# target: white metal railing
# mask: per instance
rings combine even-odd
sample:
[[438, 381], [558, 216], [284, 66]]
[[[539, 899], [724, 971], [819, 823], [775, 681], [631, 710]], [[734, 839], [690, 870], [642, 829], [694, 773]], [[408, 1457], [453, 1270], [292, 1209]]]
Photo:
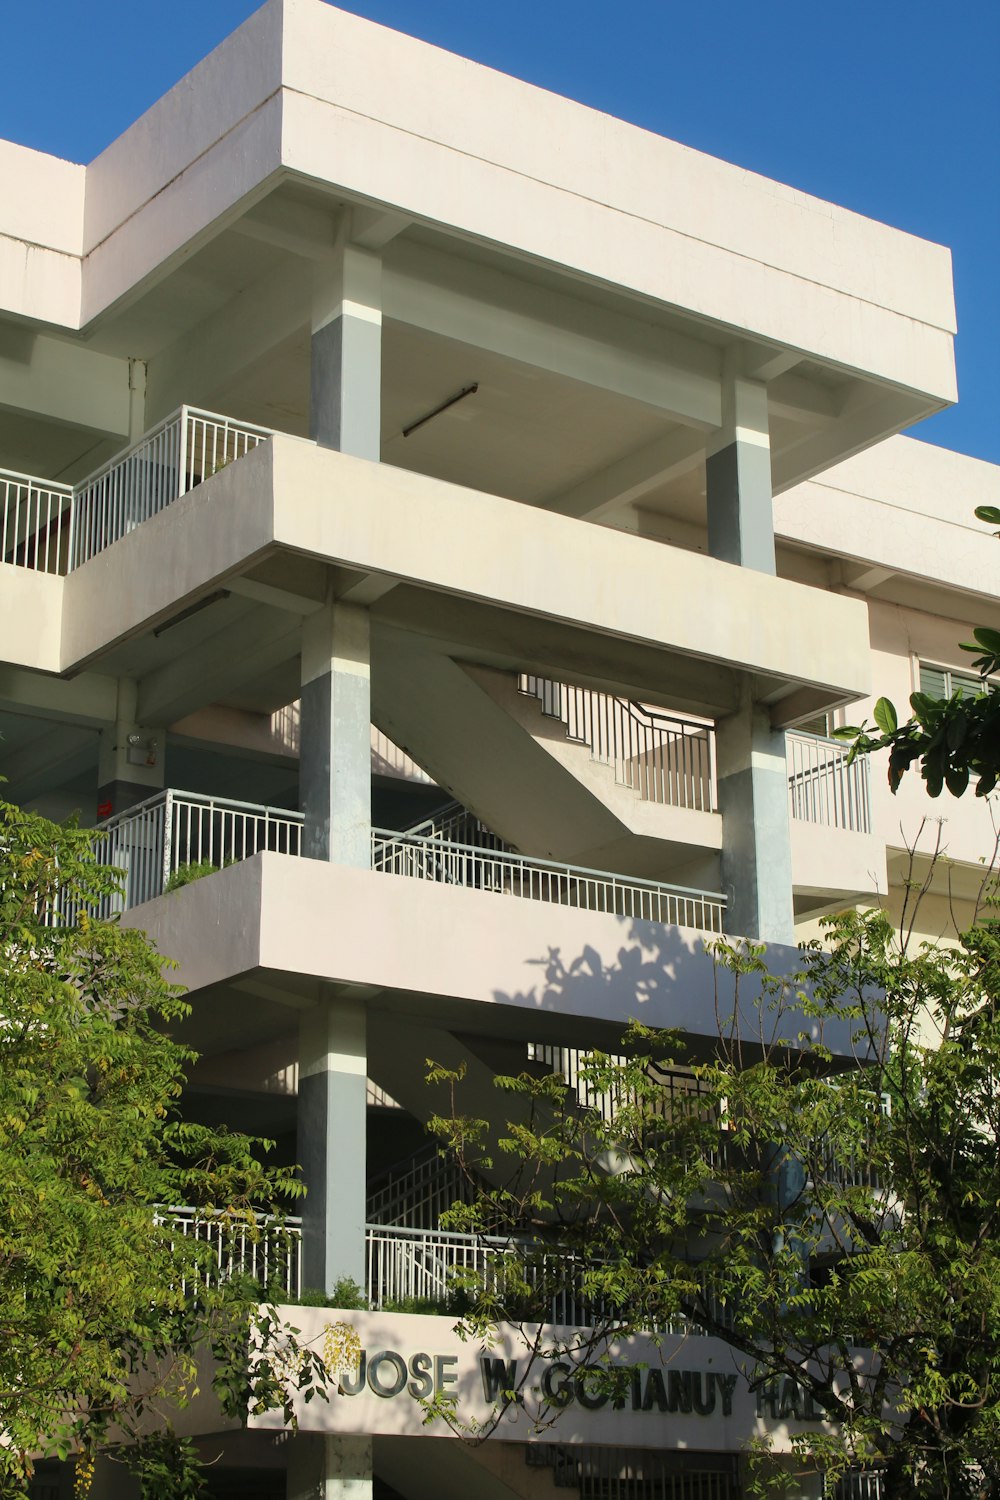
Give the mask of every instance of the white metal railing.
[[[415, 1301], [433, 1302], [447, 1312], [451, 1299], [465, 1279], [502, 1281], [505, 1261], [515, 1264], [518, 1284], [537, 1292], [549, 1284], [548, 1321], [563, 1326], [588, 1327], [607, 1316], [599, 1303], [585, 1296], [582, 1287], [584, 1263], [566, 1252], [548, 1251], [541, 1243], [431, 1229], [368, 1223], [366, 1227], [366, 1292], [373, 1309]], [[704, 1335], [704, 1327], [680, 1315], [657, 1326], [657, 1333]]]
[[72, 498], [72, 489], [67, 486], [0, 469], [0, 561], [47, 573], [62, 573], [66, 571]]
[[402, 830], [406, 835], [456, 843], [503, 852], [516, 853], [514, 847], [503, 840], [469, 810], [457, 801], [453, 801], [427, 818]]
[[[513, 1241], [440, 1230], [425, 1230], [369, 1223], [366, 1227], [366, 1290], [373, 1309], [418, 1299], [439, 1303], [444, 1310], [464, 1274], [476, 1277], [502, 1276], [503, 1261], [524, 1258], [517, 1271], [529, 1285], [544, 1281], [555, 1258], [546, 1256], [543, 1247], [520, 1245]], [[572, 1274], [551, 1301], [550, 1321], [568, 1326], [587, 1326], [594, 1322], [594, 1308], [573, 1283]]]
[[117, 906], [128, 910], [162, 894], [176, 873], [190, 866], [206, 865], [220, 868], [265, 850], [294, 855], [301, 854], [302, 813], [179, 791], [166, 790], [117, 815], [99, 827], [106, 836], [96, 844], [99, 862], [124, 871], [124, 894]]
[[628, 699], [527, 674], [518, 674], [518, 691], [539, 701], [544, 714], [562, 721], [568, 737], [588, 746], [594, 759], [613, 768], [616, 781], [635, 790], [643, 800], [701, 811], [716, 811], [715, 739], [713, 726], [706, 722], [682, 718]]
[[442, 1155], [435, 1145], [386, 1172], [380, 1186], [369, 1193], [366, 1212], [369, 1224], [392, 1225], [405, 1224], [414, 1228], [431, 1230], [439, 1227], [441, 1214], [458, 1202], [471, 1202], [475, 1195], [474, 1185], [455, 1160]]
[[[698, 1079], [692, 1071], [680, 1068], [663, 1068], [653, 1065], [647, 1075], [657, 1091], [644, 1099], [643, 1109], [651, 1120], [694, 1116], [718, 1131], [718, 1146], [702, 1146], [701, 1154], [711, 1166], [722, 1166], [726, 1159], [727, 1137], [718, 1103], [709, 1086]], [[594, 1110], [608, 1124], [613, 1122], [623, 1102], [632, 1103], [622, 1089], [603, 1091], [583, 1074], [590, 1054], [587, 1050], [539, 1043], [527, 1043], [528, 1058], [562, 1076], [582, 1107]], [[608, 1063], [622, 1067], [627, 1061], [624, 1055], [608, 1054]]]
[[869, 761], [862, 755], [849, 764], [850, 748], [829, 738], [793, 731], [786, 735], [790, 807], [792, 818], [859, 833], [871, 833], [871, 803]]
[[382, 872], [607, 913], [637, 920], [646, 920], [721, 934], [726, 900], [721, 894], [679, 887], [443, 840], [374, 829], [372, 837], [372, 868]]
[[183, 406], [126, 449], [112, 458], [73, 489], [71, 529], [68, 570], [81, 565], [224, 467], [237, 460], [273, 434], [273, 430]]
[[238, 1217], [208, 1214], [196, 1208], [182, 1206], [160, 1209], [157, 1219], [175, 1234], [210, 1246], [219, 1280], [239, 1274], [250, 1277], [272, 1296], [298, 1297], [301, 1287], [302, 1237], [300, 1217], [275, 1218], [261, 1214], [254, 1215], [250, 1222], [241, 1222]]

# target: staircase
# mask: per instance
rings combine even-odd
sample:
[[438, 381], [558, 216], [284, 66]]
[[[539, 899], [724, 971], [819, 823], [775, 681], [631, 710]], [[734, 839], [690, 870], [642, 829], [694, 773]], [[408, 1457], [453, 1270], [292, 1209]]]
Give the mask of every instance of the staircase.
[[366, 1219], [369, 1224], [401, 1226], [414, 1229], [439, 1230], [441, 1214], [457, 1202], [472, 1203], [477, 1195], [477, 1185], [469, 1180], [454, 1160], [441, 1155], [436, 1145], [429, 1145], [411, 1157], [389, 1168], [368, 1195]]
[[637, 792], [641, 800], [706, 812], [716, 812], [714, 731], [710, 723], [681, 718], [624, 698], [521, 673], [517, 679], [518, 693], [538, 700], [544, 716], [558, 720], [565, 726], [567, 739], [588, 747], [594, 760], [613, 767], [616, 782]]

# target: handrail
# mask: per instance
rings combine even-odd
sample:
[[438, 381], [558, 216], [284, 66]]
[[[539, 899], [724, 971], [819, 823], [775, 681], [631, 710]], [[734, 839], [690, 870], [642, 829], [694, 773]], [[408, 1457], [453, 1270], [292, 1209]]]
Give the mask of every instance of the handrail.
[[870, 772], [867, 756], [850, 761], [850, 748], [837, 739], [793, 729], [786, 734], [790, 812], [793, 819], [866, 834], [872, 831]]
[[171, 425], [186, 415], [208, 421], [231, 424], [264, 437], [270, 437], [276, 435], [276, 430], [225, 415], [182, 404], [152, 427], [145, 431], [127, 447], [118, 451], [81, 479], [73, 487], [73, 491], [80, 491], [88, 487], [116, 466], [125, 462]]
[[104, 462], [73, 489], [67, 571], [72, 571], [181, 498], [184, 494], [273, 435], [275, 430], [183, 404], [127, 447]]
[[[716, 932], [721, 931], [725, 901], [721, 894], [521, 855], [484, 846], [375, 828], [370, 842], [373, 871], [419, 878], [623, 916]], [[217, 867], [267, 851], [301, 856], [302, 812], [165, 788], [98, 826], [98, 858], [107, 865], [120, 864], [127, 874], [124, 896], [108, 907], [134, 907], [163, 893], [173, 874], [183, 866], [208, 863]]]
[[726, 898], [719, 893], [671, 885], [568, 864], [434, 838], [421, 838], [375, 827], [372, 831], [372, 867], [379, 872], [434, 881], [500, 894], [555, 903], [627, 917], [721, 933]]
[[147, 798], [95, 825], [96, 830], [103, 831], [118, 825], [121, 820], [127, 819], [161, 802], [168, 796], [186, 801], [215, 805], [221, 808], [267, 816], [273, 816], [290, 821], [301, 822], [304, 816], [301, 811], [219, 797], [173, 788], [158, 790]]
[[[717, 900], [724, 904], [726, 899], [722, 894], [629, 876], [542, 858], [501, 851], [485, 851], [479, 846], [435, 839], [424, 839], [417, 837], [412, 841], [426, 846], [432, 851], [443, 848], [489, 858], [556, 872], [605, 880], [621, 881], [632, 887], [658, 892], [665, 891], [684, 897]], [[400, 842], [410, 841], [411, 834], [373, 827], [372, 836]]]
[[517, 674], [517, 692], [539, 700], [544, 715], [561, 721], [569, 739], [588, 746], [594, 760], [612, 767], [617, 782], [637, 792], [642, 800], [708, 812], [716, 811], [715, 735], [711, 722], [684, 718], [621, 696], [575, 686], [526, 673]]

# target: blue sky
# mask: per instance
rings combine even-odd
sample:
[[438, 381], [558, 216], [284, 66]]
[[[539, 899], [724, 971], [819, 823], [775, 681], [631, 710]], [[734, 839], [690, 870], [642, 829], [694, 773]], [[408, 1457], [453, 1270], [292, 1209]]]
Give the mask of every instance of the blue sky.
[[[1000, 464], [1000, 7], [995, 0], [968, 0], [949, 8], [938, 0], [839, 0], [835, 6], [791, 0], [509, 0], [500, 5], [470, 4], [468, 0], [356, 0], [349, 9], [952, 248], [958, 310], [959, 406], [915, 428], [917, 436]], [[88, 161], [257, 6], [254, 0], [36, 0], [26, 5], [7, 0], [0, 25], [6, 64], [0, 99], [0, 136], [80, 161]]]

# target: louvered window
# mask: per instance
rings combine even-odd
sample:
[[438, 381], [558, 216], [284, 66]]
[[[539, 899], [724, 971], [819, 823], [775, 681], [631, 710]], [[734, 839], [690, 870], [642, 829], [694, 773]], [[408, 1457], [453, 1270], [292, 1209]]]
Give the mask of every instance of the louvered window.
[[795, 726], [796, 730], [803, 733], [825, 737], [829, 737], [833, 728], [833, 714], [820, 714], [799, 723]]
[[926, 663], [921, 661], [919, 665], [919, 691], [935, 698], [948, 698], [960, 689], [965, 697], [972, 697], [982, 690], [983, 685], [982, 680], [977, 674]]

